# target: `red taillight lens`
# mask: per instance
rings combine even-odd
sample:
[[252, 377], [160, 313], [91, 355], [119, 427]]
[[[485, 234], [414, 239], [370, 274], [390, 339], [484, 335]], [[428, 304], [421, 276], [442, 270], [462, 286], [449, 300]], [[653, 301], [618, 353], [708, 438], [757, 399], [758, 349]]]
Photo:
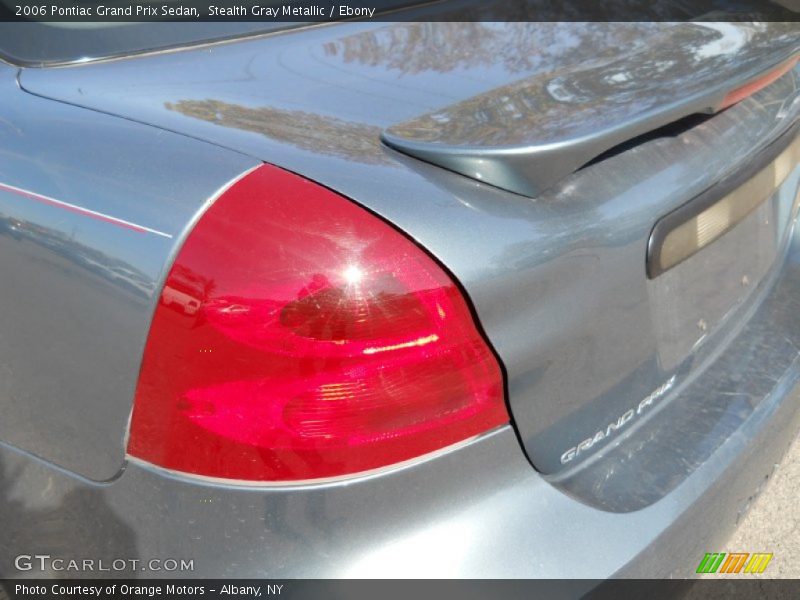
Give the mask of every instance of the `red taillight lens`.
[[443, 270], [411, 241], [370, 213], [325, 188], [266, 164], [241, 179], [215, 202], [188, 237], [168, 277], [153, 320], [137, 388], [128, 449], [130, 455], [178, 471], [228, 479], [280, 481], [334, 477], [380, 467], [426, 454], [508, 422], [498, 363], [477, 330], [464, 298]]

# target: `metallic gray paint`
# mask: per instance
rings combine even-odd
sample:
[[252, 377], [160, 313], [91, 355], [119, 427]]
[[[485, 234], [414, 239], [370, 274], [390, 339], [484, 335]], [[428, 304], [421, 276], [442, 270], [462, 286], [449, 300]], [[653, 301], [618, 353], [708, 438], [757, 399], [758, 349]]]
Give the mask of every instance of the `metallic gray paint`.
[[549, 478], [553, 483], [599, 508], [621, 512], [636, 510], [659, 500], [679, 485], [749, 420], [763, 420], [776, 396], [795, 385], [800, 357], [800, 337], [792, 316], [800, 307], [795, 266], [784, 272], [785, 257], [791, 237], [790, 223], [796, 219], [800, 169], [796, 169], [786, 186], [739, 225], [699, 255], [679, 265], [648, 284], [654, 305], [661, 310], [658, 326], [661, 365], [675, 374], [675, 382], [667, 396], [655, 400], [601, 451], [594, 453], [584, 464]]
[[[585, 63], [560, 65], [556, 71], [540, 73], [393, 126], [382, 133], [382, 140], [399, 151], [506, 190], [534, 197], [594, 158], [621, 143], [692, 114], [719, 112], [727, 93], [759, 77], [800, 51], [800, 33], [792, 23], [742, 24], [714, 23], [660, 27], [643, 47], [626, 48], [624, 54], [600, 52]], [[711, 46], [726, 43], [739, 45], [735, 52], [714, 51]], [[721, 30], [724, 41], [715, 40]]]
[[[667, 381], [672, 374], [659, 365], [659, 322], [668, 315], [651, 300], [644, 269], [648, 236], [656, 221], [739, 167], [792, 124], [800, 112], [797, 68], [748, 100], [692, 126], [653, 137], [584, 168], [532, 201], [393, 152], [379, 143], [380, 131], [421, 102], [453, 104], [453, 96], [473, 96], [478, 85], [486, 88], [525, 70], [504, 53], [489, 51], [495, 47], [524, 49], [530, 38], [550, 39], [570, 62], [589, 57], [602, 35], [616, 44], [672, 27], [665, 24], [468, 24], [466, 30], [482, 51], [477, 66], [465, 51], [466, 34], [455, 24], [344, 24], [204, 49], [77, 67], [23, 72], [20, 80], [25, 89], [199, 137], [260, 158], [319, 181], [375, 211], [419, 241], [453, 272], [469, 293], [483, 326], [507, 369], [510, 401], [515, 423], [534, 465], [547, 474], [562, 469], [560, 457], [578, 431], [597, 430]], [[425, 62], [436, 43], [450, 53]], [[562, 37], [582, 40], [578, 48], [556, 44]], [[536, 66], [544, 71], [556, 54]], [[700, 291], [687, 301], [702, 304]]]
[[[219, 188], [258, 162], [252, 159], [164, 131], [26, 94], [16, 86], [14, 69], [0, 67], [0, 183], [19, 189], [0, 188], [0, 219], [19, 222], [16, 236], [0, 235], [0, 303], [3, 307], [0, 334], [0, 440], [95, 480], [105, 480], [117, 474], [124, 464], [124, 442], [142, 351], [165, 268], [187, 225]], [[51, 199], [69, 204], [47, 203]]]
[[[716, 243], [675, 269], [677, 293], [645, 275], [646, 244], [655, 221], [739, 168], [798, 118], [798, 69], [747, 101], [712, 117], [642, 139], [574, 173], [536, 199], [524, 198], [407, 157], [379, 144], [382, 129], [559, 66], [590, 59], [596, 48], [642, 44], [664, 24], [379, 24], [349, 23], [205, 48], [76, 67], [22, 72], [20, 82], [27, 92], [60, 100], [28, 99], [78, 117], [84, 126], [97, 120], [142, 135], [152, 159], [154, 134], [178, 144], [148, 168], [175, 186], [183, 185], [189, 175], [176, 176], [168, 161], [180, 151], [202, 152], [190, 173], [208, 183], [180, 197], [183, 209], [161, 217], [156, 196], [125, 198], [130, 210], [102, 210], [176, 234], [185, 230], [217, 186], [260, 159], [301, 173], [355, 199], [413, 236], [459, 278], [506, 369], [514, 424], [447, 455], [356, 481], [275, 491], [195, 482], [131, 463], [113, 483], [95, 485], [4, 445], [1, 524], [14, 544], [0, 542], [0, 573], [8, 573], [12, 548], [69, 553], [79, 541], [93, 553], [194, 556], [203, 575], [323, 576], [358, 575], [584, 576], [685, 574], [696, 566], [695, 555], [719, 542], [797, 431], [798, 376], [796, 307], [785, 299], [798, 294], [799, 242], [784, 214], [783, 229], [752, 225], [738, 242], [757, 249], [758, 276], [740, 293], [717, 296], [702, 282], [707, 259], [720, 279], [742, 281], [742, 269]], [[559, 457], [585, 431], [594, 432], [674, 376], [680, 384], [663, 397], [662, 407], [611, 445], [565, 471]], [[58, 442], [91, 454], [109, 451], [104, 442], [89, 437]], [[797, 194], [798, 173], [793, 174], [770, 206], [779, 211]], [[695, 404], [702, 409], [677, 429], [670, 429], [670, 413]], [[142, 184], [138, 173], [115, 172], [114, 191], [131, 181]], [[755, 387], [743, 389], [737, 371], [764, 374]], [[627, 485], [603, 487], [598, 480], [624, 471]], [[136, 160], [135, 150], [118, 142], [119, 161]], [[754, 340], [771, 351], [747, 354], [741, 347]], [[171, 251], [164, 245], [156, 253], [163, 270]], [[697, 314], [708, 319], [705, 331], [689, 325]], [[519, 435], [531, 460], [546, 478], [530, 467], [514, 433]], [[125, 117], [118, 119], [63, 104], [70, 103]], [[666, 461], [655, 461], [657, 448], [675, 451]], [[90, 300], [103, 310], [115, 304], [96, 295]], [[134, 385], [136, 375], [126, 370], [119, 385]], [[766, 324], [783, 324], [783, 342]], [[184, 134], [167, 134], [132, 120]], [[746, 395], [726, 402], [732, 390]], [[253, 156], [247, 160], [220, 147]], [[194, 143], [192, 136], [219, 146]]]
[[[690, 476], [661, 500], [626, 515], [597, 509], [567, 495], [529, 467], [510, 428], [505, 428], [444, 456], [386, 474], [351, 482], [275, 490], [206, 484], [129, 464], [117, 482], [92, 484], [0, 444], [1, 526], [6, 534], [0, 547], [0, 575], [17, 577], [42, 575], [38, 572], [17, 573], [12, 567], [13, 555], [24, 552], [71, 556], [79, 546], [84, 556], [120, 556], [144, 559], [169, 556], [195, 559], [195, 574], [210, 577], [425, 577], [525, 577], [690, 576], [704, 552], [723, 543], [796, 434], [800, 416], [800, 361], [796, 352], [787, 370], [775, 377], [767, 363], [773, 356], [754, 352], [753, 367], [768, 375], [773, 385], [756, 410]], [[795, 234], [783, 272], [748, 336], [757, 335], [760, 321], [784, 326], [792, 340], [800, 339], [796, 292], [800, 279], [800, 236]], [[680, 432], [673, 432], [673, 443], [680, 443]], [[156, 576], [179, 576], [174, 573], [147, 573]], [[635, 455], [616, 463], [624, 467]]]
[[[401, 55], [408, 62], [429, 49], [427, 39], [458, 31], [442, 25], [405, 24], [392, 26], [352, 25], [295, 32], [292, 36], [247, 41], [204, 50], [137, 58], [129, 61], [22, 73], [25, 89], [70, 100], [204, 138], [302, 173], [364, 204], [417, 239], [457, 276], [471, 297], [484, 328], [506, 367], [513, 418], [533, 463], [547, 474], [562, 469], [560, 458], [579, 431], [596, 431], [667, 381], [672, 373], [659, 363], [664, 343], [659, 337], [659, 323], [669, 315], [651, 299], [644, 270], [647, 242], [655, 222], [741, 165], [793, 123], [800, 111], [797, 69], [753, 97], [682, 132], [656, 138], [592, 164], [532, 201], [393, 153], [378, 144], [381, 127], [368, 124], [378, 117], [363, 98], [379, 96], [388, 118], [414, 99], [441, 93], [451, 84], [450, 93], [471, 91], [469, 85], [458, 88], [452, 61], [414, 72], [392, 72]], [[392, 62], [363, 62], [393, 36], [394, 27], [415, 29], [421, 44], [376, 55]], [[621, 35], [615, 27], [542, 24], [546, 31], [587, 36], [587, 46], [598, 32]], [[376, 30], [355, 49], [369, 48], [373, 53], [343, 61], [348, 40], [365, 38], [367, 26]], [[309, 112], [319, 90], [324, 90], [326, 112]], [[390, 96], [384, 92], [391, 77], [396, 79]], [[531, 24], [511, 24], [528, 34]], [[700, 337], [685, 335], [689, 347]], [[301, 107], [294, 110], [287, 104], [290, 98]], [[686, 301], [701, 304], [699, 294]], [[299, 60], [310, 55], [324, 61]], [[434, 80], [425, 76], [436, 67]], [[287, 60], [301, 61], [290, 69]]]

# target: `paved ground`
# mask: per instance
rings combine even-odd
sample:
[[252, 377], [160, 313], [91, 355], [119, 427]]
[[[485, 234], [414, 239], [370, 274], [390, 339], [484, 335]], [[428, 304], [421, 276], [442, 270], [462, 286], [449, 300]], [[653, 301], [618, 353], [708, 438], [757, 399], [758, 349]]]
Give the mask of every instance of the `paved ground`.
[[[798, 496], [800, 485], [800, 436], [794, 443], [765, 489], [756, 500], [754, 505], [734, 535], [723, 550], [772, 552], [774, 556], [762, 577], [776, 578], [800, 578], [800, 502]], [[753, 575], [741, 575], [751, 579]]]
[[[772, 600], [796, 600], [794, 589], [775, 581], [758, 581], [762, 579], [800, 578], [800, 504], [797, 491], [800, 484], [800, 437], [797, 438], [776, 471], [731, 539], [720, 551], [761, 552], [772, 552], [774, 556], [763, 574], [715, 575], [704, 575], [687, 593], [684, 600], [730, 600], [734, 598], [768, 598]], [[750, 580], [735, 582], [733, 578]]]

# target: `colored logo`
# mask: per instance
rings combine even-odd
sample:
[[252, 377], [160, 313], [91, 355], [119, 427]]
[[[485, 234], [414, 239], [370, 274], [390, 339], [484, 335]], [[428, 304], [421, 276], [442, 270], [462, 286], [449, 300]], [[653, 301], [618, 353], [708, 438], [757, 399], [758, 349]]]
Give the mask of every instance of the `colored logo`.
[[773, 553], [706, 553], [695, 572], [711, 574], [716, 573], [722, 574], [747, 573], [763, 573], [773, 557]]

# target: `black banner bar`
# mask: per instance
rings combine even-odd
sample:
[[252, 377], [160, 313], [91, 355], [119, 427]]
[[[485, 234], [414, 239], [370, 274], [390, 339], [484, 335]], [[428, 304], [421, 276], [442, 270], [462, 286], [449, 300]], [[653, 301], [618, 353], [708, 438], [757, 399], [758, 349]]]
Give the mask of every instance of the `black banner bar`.
[[0, 580], [0, 600], [5, 600], [4, 595], [13, 600], [81, 600], [97, 598], [119, 598], [131, 600], [174, 600], [190, 598], [238, 600], [273, 599], [309, 600], [323, 598], [327, 600], [409, 600], [457, 598], [461, 600], [494, 599], [559, 599], [586, 598], [590, 600], [609, 600], [623, 598], [645, 598], [649, 600], [680, 598], [715, 598], [736, 600], [747, 598], [794, 598], [800, 593], [800, 580], [735, 579], [722, 577], [716, 579], [686, 580], [460, 580], [169, 580], [162, 579], [138, 580], [64, 580], [40, 579]]
[[0, 22], [96, 22], [113, 23], [136, 22], [241, 22], [264, 23], [320, 23], [345, 20], [396, 21], [457, 21], [461, 22], [546, 21], [797, 21], [800, 14], [800, 0], [469, 0], [291, 0], [109, 0], [105, 2], [90, 2], [83, 0], [0, 0]]

